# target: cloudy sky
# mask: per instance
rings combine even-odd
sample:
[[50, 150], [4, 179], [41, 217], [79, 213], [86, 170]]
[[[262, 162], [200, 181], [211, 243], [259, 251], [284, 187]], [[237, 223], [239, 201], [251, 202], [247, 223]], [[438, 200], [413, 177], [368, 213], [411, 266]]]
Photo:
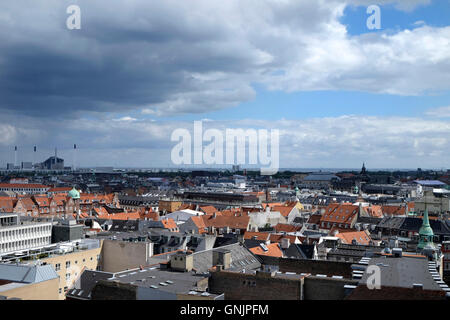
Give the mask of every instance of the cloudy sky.
[[[368, 168], [450, 168], [450, 0], [200, 0], [7, 0], [0, 3], [0, 167], [14, 161], [14, 145], [19, 146], [19, 161], [33, 161], [33, 146], [38, 145], [37, 161], [45, 160], [56, 146], [68, 165], [72, 164], [71, 148], [75, 142], [78, 146], [77, 163], [82, 166], [159, 167], [172, 166], [170, 156], [175, 143], [170, 140], [171, 133], [178, 128], [193, 129], [193, 120], [205, 120], [205, 126], [221, 130], [228, 128], [280, 129], [280, 166], [300, 168], [357, 168], [365, 161]], [[366, 23], [368, 6], [374, 3], [381, 7], [381, 30], [368, 30]], [[81, 30], [67, 30], [67, 6], [77, 4], [81, 10]]]

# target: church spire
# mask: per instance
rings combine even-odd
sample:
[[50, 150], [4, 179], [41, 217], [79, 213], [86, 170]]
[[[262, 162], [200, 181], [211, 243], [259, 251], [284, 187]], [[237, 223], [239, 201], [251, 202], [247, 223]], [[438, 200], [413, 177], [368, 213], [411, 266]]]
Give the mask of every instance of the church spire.
[[366, 174], [366, 169], [364, 161], [363, 164], [362, 169], [360, 174], [362, 174], [362, 175]]
[[419, 231], [419, 238], [418, 249], [422, 249], [427, 245], [433, 245], [433, 241], [434, 233], [430, 225], [428, 213], [428, 212], [427, 208], [424, 213], [422, 226], [421, 227]]

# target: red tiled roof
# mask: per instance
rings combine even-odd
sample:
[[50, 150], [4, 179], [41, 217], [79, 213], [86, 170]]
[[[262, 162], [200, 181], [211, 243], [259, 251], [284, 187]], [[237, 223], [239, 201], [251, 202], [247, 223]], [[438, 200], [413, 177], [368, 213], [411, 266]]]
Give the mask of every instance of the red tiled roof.
[[292, 205], [293, 204], [289, 205], [275, 206], [271, 207], [271, 211], [276, 212], [280, 212], [282, 216], [287, 217], [294, 208], [296, 204]]
[[354, 239], [358, 244], [365, 245], [369, 245], [370, 241], [372, 240], [368, 231], [363, 231], [351, 232], [339, 233], [335, 236], [338, 237], [342, 240], [343, 243], [347, 244], [351, 244]]
[[169, 218], [170, 219], [165, 219], [161, 220], [162, 224], [163, 222], [164, 228], [173, 230], [178, 228], [178, 227], [173, 219]]
[[235, 229], [235, 228], [240, 229], [247, 229], [250, 219], [250, 217], [246, 215], [238, 216], [230, 216], [216, 215], [215, 219], [212, 215], [203, 215], [202, 218], [206, 226], [209, 227], [222, 228], [227, 227]]
[[5, 198], [1, 199], [0, 200], [0, 211], [5, 212], [12, 212], [14, 209], [15, 205], [17, 201], [13, 198], [3, 199]]
[[214, 206], [200, 206], [200, 211], [202, 211], [206, 214], [211, 214], [218, 211]]
[[339, 223], [343, 224], [346, 223], [350, 223], [353, 217], [357, 214], [359, 210], [359, 206], [350, 204], [349, 203], [341, 204], [332, 203], [327, 206], [324, 213], [321, 218], [320, 222], [331, 223]]
[[251, 232], [247, 231], [246, 233], [245, 231], [244, 238], [246, 240], [258, 240], [265, 241], [269, 240], [270, 234], [271, 233], [261, 232]]
[[138, 212], [118, 212], [120, 213], [110, 214], [103, 214], [98, 216], [98, 218], [102, 219], [121, 220], [139, 220], [140, 218], [140, 213]]
[[40, 184], [21, 184], [13, 183], [15, 184], [5, 183], [0, 183], [0, 188], [16, 188], [35, 189], [43, 189], [48, 188], [50, 187]]
[[382, 206], [382, 211], [384, 215], [405, 215], [406, 213], [406, 208], [405, 206], [393, 205], [385, 205], [387, 206]]
[[367, 207], [363, 207], [363, 211], [364, 209], [370, 217], [381, 218], [383, 217], [383, 214], [382, 207], [378, 205], [374, 205]]
[[47, 191], [48, 193], [57, 192], [68, 192], [72, 190], [72, 188], [70, 187], [54, 187], [56, 188], [51, 188]]
[[256, 255], [260, 255], [276, 257], [282, 257], [283, 255], [283, 253], [278, 243], [267, 244], [266, 246], [268, 250], [266, 251], [260, 246], [259, 246], [252, 248], [249, 249], [252, 253]]
[[275, 232], [296, 232], [301, 230], [301, 227], [296, 226], [288, 224], [284, 224], [278, 223], [274, 228]]
[[206, 232], [206, 230], [205, 230], [207, 227], [205, 223], [204, 222], [203, 218], [200, 216], [193, 216], [189, 219], [191, 219], [194, 224], [195, 224], [198, 229], [199, 234], [207, 233]]
[[307, 223], [312, 224], [319, 224], [322, 217], [320, 214], [314, 214], [312, 215], [311, 215]]

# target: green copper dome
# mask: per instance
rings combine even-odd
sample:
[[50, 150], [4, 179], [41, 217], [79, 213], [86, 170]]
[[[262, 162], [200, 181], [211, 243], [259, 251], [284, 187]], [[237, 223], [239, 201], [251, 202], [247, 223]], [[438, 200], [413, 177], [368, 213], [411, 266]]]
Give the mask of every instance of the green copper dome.
[[75, 200], [76, 199], [80, 199], [80, 192], [73, 187], [73, 188], [70, 192], [69, 190], [68, 196]]

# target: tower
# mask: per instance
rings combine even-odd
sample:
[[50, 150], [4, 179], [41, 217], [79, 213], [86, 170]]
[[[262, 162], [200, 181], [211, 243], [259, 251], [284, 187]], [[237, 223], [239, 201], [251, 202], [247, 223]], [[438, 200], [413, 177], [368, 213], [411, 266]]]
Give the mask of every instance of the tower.
[[365, 175], [367, 172], [365, 165], [365, 163], [363, 163], [362, 169], [360, 173], [361, 175]]
[[[74, 201], [74, 213], [78, 213], [76, 214], [78, 215], [80, 211], [80, 193], [74, 186], [73, 188], [70, 192], [69, 190], [68, 196]], [[72, 214], [71, 212], [70, 214]]]
[[433, 238], [434, 237], [434, 233], [429, 223], [428, 210], [426, 209], [424, 213], [422, 226], [421, 227], [419, 231], [419, 242], [417, 248], [418, 250], [422, 250], [428, 245], [430, 245], [434, 247]]
[[426, 256], [430, 260], [434, 261], [438, 261], [438, 255], [437, 248], [433, 242], [434, 233], [429, 223], [428, 210], [425, 210], [422, 226], [419, 231], [419, 242], [417, 247], [417, 251]]

